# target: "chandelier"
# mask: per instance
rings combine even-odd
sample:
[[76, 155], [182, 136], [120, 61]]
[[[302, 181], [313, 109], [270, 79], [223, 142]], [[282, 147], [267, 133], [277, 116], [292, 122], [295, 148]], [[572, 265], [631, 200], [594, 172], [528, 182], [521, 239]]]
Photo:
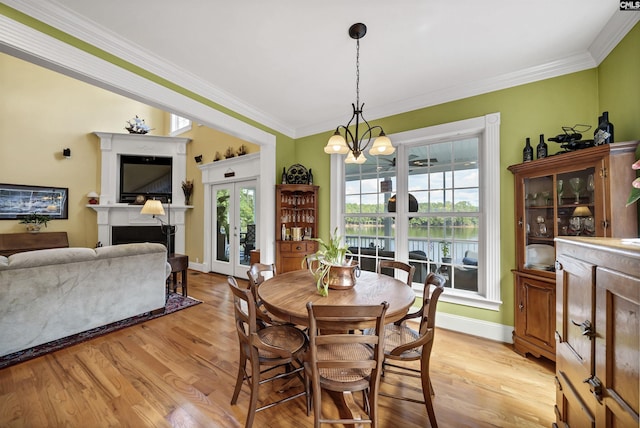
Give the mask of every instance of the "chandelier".
[[[355, 23], [349, 29], [349, 34], [351, 38], [356, 40], [356, 103], [352, 104], [353, 114], [347, 125], [339, 125], [333, 135], [328, 142], [324, 149], [325, 153], [330, 154], [348, 154], [345, 160], [346, 163], [355, 163], [360, 164], [364, 163], [366, 159], [363, 153], [370, 144], [374, 132], [379, 130], [379, 135], [374, 141], [369, 151], [369, 155], [385, 155], [394, 153], [395, 149], [391, 144], [390, 140], [385, 134], [381, 126], [374, 126], [372, 128], [363, 115], [363, 111], [364, 103], [360, 104], [359, 97], [359, 47], [360, 39], [365, 36], [367, 29], [366, 25], [362, 23]], [[359, 135], [361, 125], [367, 128]], [[353, 125], [353, 133], [349, 128]]]

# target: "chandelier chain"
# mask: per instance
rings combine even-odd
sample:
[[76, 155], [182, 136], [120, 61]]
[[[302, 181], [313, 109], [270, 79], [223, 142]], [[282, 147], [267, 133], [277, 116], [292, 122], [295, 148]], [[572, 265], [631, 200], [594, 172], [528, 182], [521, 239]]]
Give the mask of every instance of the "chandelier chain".
[[360, 110], [359, 95], [359, 82], [360, 78], [359, 67], [359, 39], [357, 39], [356, 48], [356, 108]]

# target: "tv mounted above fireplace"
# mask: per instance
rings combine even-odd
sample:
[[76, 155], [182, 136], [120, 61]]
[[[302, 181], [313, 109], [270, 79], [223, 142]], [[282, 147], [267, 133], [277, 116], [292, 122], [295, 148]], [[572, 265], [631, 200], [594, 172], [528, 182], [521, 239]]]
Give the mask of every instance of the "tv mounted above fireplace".
[[145, 199], [157, 199], [167, 203], [172, 197], [172, 157], [120, 155], [120, 191], [119, 202], [126, 203], [134, 203], [139, 195], [143, 195]]

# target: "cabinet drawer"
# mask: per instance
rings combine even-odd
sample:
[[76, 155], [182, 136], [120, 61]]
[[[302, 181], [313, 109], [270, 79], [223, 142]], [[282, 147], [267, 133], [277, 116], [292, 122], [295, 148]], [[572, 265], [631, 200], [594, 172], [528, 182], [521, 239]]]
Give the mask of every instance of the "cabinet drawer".
[[305, 241], [289, 241], [285, 242], [280, 242], [280, 251], [284, 253], [298, 253], [305, 254], [309, 252], [315, 252], [315, 242]]

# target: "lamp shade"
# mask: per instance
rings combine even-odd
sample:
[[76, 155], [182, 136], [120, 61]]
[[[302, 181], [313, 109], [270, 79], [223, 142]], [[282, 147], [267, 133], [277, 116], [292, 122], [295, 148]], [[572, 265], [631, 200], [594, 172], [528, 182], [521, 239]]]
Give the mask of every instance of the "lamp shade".
[[89, 198], [98, 198], [99, 196], [96, 191], [92, 191], [87, 194], [88, 199]]
[[576, 207], [573, 213], [574, 218], [575, 217], [588, 217], [592, 216], [592, 212], [590, 210], [587, 206], [579, 206], [577, 207]]
[[162, 205], [161, 201], [157, 200], [147, 200], [144, 205], [139, 214], [154, 215], [166, 215]]
[[324, 148], [324, 152], [328, 154], [346, 154], [349, 152], [349, 148], [347, 147], [345, 138], [337, 131], [329, 140], [327, 144]]
[[349, 152], [346, 158], [345, 159], [345, 163], [350, 164], [362, 164], [366, 162], [366, 158], [362, 152], [360, 155], [357, 159], [354, 157], [353, 152]]
[[387, 155], [391, 154], [395, 152], [395, 148], [391, 144], [391, 140], [383, 133], [378, 137], [374, 140], [374, 143], [369, 152], [369, 154], [374, 156], [379, 155]]

